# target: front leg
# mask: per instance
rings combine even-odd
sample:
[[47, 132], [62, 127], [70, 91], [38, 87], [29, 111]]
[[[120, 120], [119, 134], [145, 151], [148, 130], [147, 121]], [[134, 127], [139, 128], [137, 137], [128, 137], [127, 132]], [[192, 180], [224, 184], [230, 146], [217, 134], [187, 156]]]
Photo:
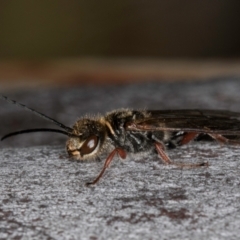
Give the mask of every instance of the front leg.
[[115, 148], [109, 155], [105, 161], [104, 165], [101, 171], [94, 181], [86, 183], [87, 186], [96, 184], [100, 179], [103, 175], [106, 169], [108, 168], [116, 153], [118, 153], [121, 158], [124, 159], [126, 158], [126, 153], [123, 149], [119, 148]]

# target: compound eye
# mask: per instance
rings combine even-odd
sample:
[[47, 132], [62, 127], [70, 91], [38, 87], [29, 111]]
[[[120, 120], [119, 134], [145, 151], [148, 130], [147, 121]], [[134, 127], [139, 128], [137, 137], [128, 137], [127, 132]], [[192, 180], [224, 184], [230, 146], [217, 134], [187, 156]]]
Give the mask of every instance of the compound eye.
[[80, 150], [81, 156], [90, 154], [91, 153], [95, 150], [98, 144], [98, 137], [93, 135], [94, 136], [91, 136], [88, 138], [86, 140], [82, 146], [81, 146]]

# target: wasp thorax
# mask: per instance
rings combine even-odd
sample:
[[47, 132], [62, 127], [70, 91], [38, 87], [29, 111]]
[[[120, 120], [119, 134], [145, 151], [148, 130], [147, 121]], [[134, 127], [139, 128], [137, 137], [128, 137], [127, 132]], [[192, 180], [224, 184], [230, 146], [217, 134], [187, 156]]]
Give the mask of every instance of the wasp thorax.
[[105, 137], [105, 124], [98, 120], [84, 119], [77, 121], [73, 127], [73, 134], [77, 136], [71, 137], [67, 140], [66, 147], [69, 155], [75, 158], [80, 159], [85, 159], [93, 157], [98, 153], [104, 141]]

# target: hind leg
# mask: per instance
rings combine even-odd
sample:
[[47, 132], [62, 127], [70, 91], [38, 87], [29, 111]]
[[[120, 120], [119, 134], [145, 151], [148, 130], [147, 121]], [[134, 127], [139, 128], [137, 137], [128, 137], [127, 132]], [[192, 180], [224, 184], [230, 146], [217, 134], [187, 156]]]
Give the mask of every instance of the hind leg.
[[235, 140], [231, 139], [229, 139], [220, 134], [216, 134], [210, 133], [208, 135], [215, 140], [221, 144], [229, 144], [236, 145], [240, 145], [240, 141]]

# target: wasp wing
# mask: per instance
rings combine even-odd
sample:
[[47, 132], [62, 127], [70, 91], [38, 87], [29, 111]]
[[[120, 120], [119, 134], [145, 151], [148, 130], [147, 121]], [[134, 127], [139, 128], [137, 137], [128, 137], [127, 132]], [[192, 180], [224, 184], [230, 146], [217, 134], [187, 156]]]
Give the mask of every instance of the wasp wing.
[[126, 126], [126, 130], [129, 131], [178, 131], [191, 132], [227, 135], [240, 136], [240, 113], [220, 110], [159, 110], [161, 111], [155, 110], [151, 111], [146, 111], [149, 116], [147, 118], [130, 122]]

